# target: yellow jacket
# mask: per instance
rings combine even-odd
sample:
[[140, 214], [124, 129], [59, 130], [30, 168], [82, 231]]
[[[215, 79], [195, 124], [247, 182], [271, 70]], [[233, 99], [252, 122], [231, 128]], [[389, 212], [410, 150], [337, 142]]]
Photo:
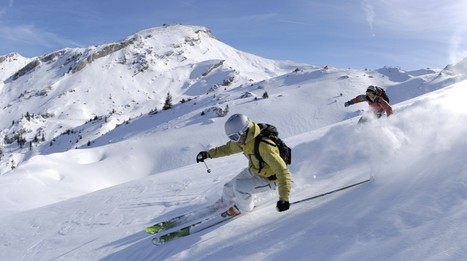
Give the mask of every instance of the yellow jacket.
[[249, 171], [253, 174], [263, 177], [268, 178], [276, 175], [280, 200], [289, 201], [289, 195], [291, 188], [291, 174], [286, 164], [280, 156], [279, 151], [272, 141], [259, 143], [259, 152], [265, 163], [264, 167], [261, 169], [261, 173], [258, 171], [260, 166], [259, 161], [254, 154], [255, 137], [260, 134], [260, 127], [255, 123], [251, 121], [244, 146], [236, 142], [230, 141], [223, 145], [211, 149], [207, 152], [211, 158], [215, 158], [222, 157], [242, 152], [249, 161]]

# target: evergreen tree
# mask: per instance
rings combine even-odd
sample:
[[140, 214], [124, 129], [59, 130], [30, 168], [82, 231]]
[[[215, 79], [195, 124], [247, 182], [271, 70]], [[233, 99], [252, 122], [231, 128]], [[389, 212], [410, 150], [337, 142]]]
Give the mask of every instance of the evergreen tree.
[[27, 142], [25, 138], [24, 138], [20, 135], [19, 137], [18, 135], [17, 142], [19, 144], [20, 148], [23, 148], [24, 144]]
[[172, 103], [172, 97], [169, 91], [167, 94], [167, 95], [163, 108], [163, 110], [167, 110], [172, 108], [173, 104]]

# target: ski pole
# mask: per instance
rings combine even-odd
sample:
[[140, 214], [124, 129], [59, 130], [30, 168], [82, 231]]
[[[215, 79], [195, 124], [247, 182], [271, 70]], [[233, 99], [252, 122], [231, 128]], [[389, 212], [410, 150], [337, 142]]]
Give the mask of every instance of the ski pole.
[[211, 171], [211, 170], [208, 166], [206, 162], [207, 161], [203, 161], [204, 164], [207, 170], [207, 173], [210, 173]]

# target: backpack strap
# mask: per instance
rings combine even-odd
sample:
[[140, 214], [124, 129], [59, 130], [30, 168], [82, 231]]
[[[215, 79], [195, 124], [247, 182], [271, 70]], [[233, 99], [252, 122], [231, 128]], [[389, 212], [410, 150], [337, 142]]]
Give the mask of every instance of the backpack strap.
[[259, 135], [255, 137], [254, 152], [255, 157], [258, 159], [259, 163], [259, 172], [258, 170], [259, 174], [263, 168], [265, 163], [261, 156], [259, 152], [259, 143], [262, 141], [275, 146], [275, 144], [273, 143], [271, 143], [263, 139], [264, 135], [263, 135], [260, 133]]

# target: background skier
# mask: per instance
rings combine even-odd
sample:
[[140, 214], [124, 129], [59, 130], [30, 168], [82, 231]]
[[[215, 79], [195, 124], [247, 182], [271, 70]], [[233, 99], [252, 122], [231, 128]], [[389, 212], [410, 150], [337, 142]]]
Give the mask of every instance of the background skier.
[[[367, 88], [365, 95], [359, 95], [349, 101], [345, 102], [344, 106], [347, 107], [353, 104], [362, 102], [367, 101], [370, 107], [372, 114], [378, 118], [379, 118], [386, 113], [387, 117], [393, 113], [392, 107], [390, 106], [388, 97], [383, 89], [372, 85]], [[368, 121], [368, 117], [364, 116], [359, 120], [359, 123]]]

